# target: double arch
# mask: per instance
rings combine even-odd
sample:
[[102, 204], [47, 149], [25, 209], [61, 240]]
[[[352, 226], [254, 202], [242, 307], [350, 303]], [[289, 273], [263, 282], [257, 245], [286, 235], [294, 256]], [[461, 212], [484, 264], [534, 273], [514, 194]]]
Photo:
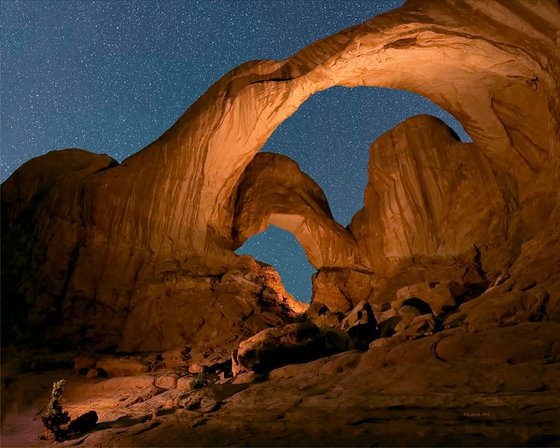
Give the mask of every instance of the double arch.
[[[421, 94], [455, 116], [500, 177], [511, 179], [502, 183], [526, 197], [549, 186], [559, 160], [558, 138], [557, 61], [548, 49], [554, 48], [555, 22], [560, 16], [553, 4], [511, 6], [507, 0], [498, 0], [489, 5], [472, 0], [454, 4], [413, 0], [402, 7], [314, 43], [284, 61], [263, 60], [246, 63], [228, 73], [208, 90], [166, 133], [148, 147], [129, 158], [117, 170], [143, 179], [142, 200], [132, 201], [134, 209], [129, 215], [141, 221], [121, 224], [134, 227], [132, 234], [145, 240], [160, 253], [177, 251], [221, 256], [235, 248], [235, 208], [240, 183], [249, 164], [276, 128], [313, 94], [333, 86], [374, 86], [404, 89]], [[310, 250], [311, 258], [320, 266], [324, 258]], [[457, 17], [470, 17], [468, 24]], [[540, 17], [539, 22], [529, 20], [536, 15]], [[508, 23], [519, 24], [514, 30]]]

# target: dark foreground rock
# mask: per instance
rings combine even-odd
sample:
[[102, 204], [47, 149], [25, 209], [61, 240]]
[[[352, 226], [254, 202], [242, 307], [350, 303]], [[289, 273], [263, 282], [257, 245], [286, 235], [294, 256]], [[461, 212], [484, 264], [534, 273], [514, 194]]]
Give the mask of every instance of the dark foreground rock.
[[69, 433], [83, 434], [94, 429], [98, 420], [98, 414], [93, 410], [81, 415], [77, 418], [69, 423], [68, 428]]
[[351, 339], [355, 347], [359, 349], [365, 349], [372, 340], [377, 337], [378, 333], [377, 328], [377, 322], [370, 305], [367, 301], [362, 301], [351, 310], [342, 321], [338, 327], [341, 330], [345, 331]]
[[250, 370], [258, 372], [266, 372], [278, 367], [288, 364], [305, 362], [325, 356], [326, 352], [322, 335], [318, 327], [314, 323], [306, 322], [304, 323], [296, 323], [283, 327], [267, 329], [242, 342], [232, 355], [232, 369], [234, 374]]
[[[2, 423], [2, 446], [49, 445], [35, 440], [41, 422], [34, 416], [50, 395], [49, 387], [53, 378], [68, 378], [63, 405], [73, 417], [95, 407], [99, 419], [96, 429], [79, 438], [83, 446], [423, 446], [556, 446], [560, 440], [560, 324], [552, 322], [527, 323], [472, 333], [460, 328], [449, 329], [423, 338], [374, 348], [366, 352], [348, 351], [306, 363], [288, 365], [272, 370], [266, 375], [250, 375], [240, 384], [234, 384], [235, 378], [226, 379], [195, 390], [181, 388], [163, 389], [156, 386], [159, 373], [90, 381], [70, 370], [14, 375], [2, 395], [4, 403], [11, 404]], [[29, 393], [25, 402], [20, 399], [22, 389]]]

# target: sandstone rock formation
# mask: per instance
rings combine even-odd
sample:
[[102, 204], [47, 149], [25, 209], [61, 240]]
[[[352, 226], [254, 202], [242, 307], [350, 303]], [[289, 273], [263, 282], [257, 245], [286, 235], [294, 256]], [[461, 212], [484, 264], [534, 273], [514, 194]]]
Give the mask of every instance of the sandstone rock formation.
[[266, 229], [271, 223], [293, 234], [304, 249], [311, 264], [317, 268], [327, 266], [345, 268], [353, 265], [358, 261], [357, 245], [353, 235], [339, 224], [335, 222], [326, 198], [322, 190], [311, 178], [301, 171], [294, 161], [285, 156], [272, 153], [261, 153], [256, 155], [246, 169], [238, 189], [233, 233], [235, 245], [239, 246], [249, 237]]
[[[2, 185], [2, 342], [11, 346], [2, 352], [2, 444], [29, 446], [36, 443], [37, 399], [48, 396], [51, 380], [69, 377], [68, 410], [74, 417], [96, 406], [100, 421], [95, 432], [76, 443], [117, 446], [242, 445], [553, 445], [559, 442], [560, 350], [560, 100], [559, 5], [554, 1], [466, 0], [459, 2], [409, 0], [405, 6], [314, 43], [286, 60], [248, 62], [225, 75], [159, 139], [122, 163], [80, 150], [57, 151], [27, 162]], [[275, 128], [312, 94], [335, 85], [399, 87], [423, 94], [459, 118], [474, 142], [462, 143], [439, 119], [413, 116], [371, 144], [364, 206], [346, 229], [334, 222], [322, 190], [287, 157], [257, 153]], [[275, 270], [246, 256], [237, 257], [232, 250], [272, 223], [293, 233], [318, 271], [313, 278], [313, 303], [304, 315], [314, 323], [291, 323], [307, 309], [286, 293]], [[135, 356], [81, 356], [17, 350], [23, 344], [48, 344], [53, 351], [79, 347], [88, 355], [96, 350], [136, 352]], [[235, 371], [255, 369], [230, 379], [232, 351]], [[344, 353], [298, 364], [339, 350]]]
[[[418, 283], [436, 281], [491, 282], [502, 273], [530, 278], [547, 294], [547, 315], [558, 319], [560, 299], [559, 102], [557, 35], [560, 12], [556, 2], [447, 2], [412, 0], [401, 8], [312, 44], [284, 61], [249, 61], [221, 78], [160, 138], [119, 165], [107, 157], [76, 150], [56, 151], [26, 163], [2, 185], [2, 263], [4, 340], [44, 337], [52, 344], [83, 344], [126, 351], [173, 349], [205, 340], [206, 347], [231, 347], [242, 338], [269, 326], [289, 321], [296, 305], [280, 291], [270, 291], [263, 268], [233, 255], [234, 247], [273, 222], [294, 233], [319, 271], [314, 278], [314, 297], [334, 311], [346, 312], [363, 300], [378, 304], [391, 302], [397, 289]], [[271, 133], [312, 94], [333, 86], [378, 86], [407, 89], [424, 95], [458, 117], [474, 143], [460, 143], [444, 124], [430, 117], [412, 117], [372, 144], [364, 206], [346, 230], [333, 221], [321, 190], [288, 159], [271, 155], [255, 156]], [[276, 182], [263, 186], [263, 171]], [[288, 170], [290, 176], [278, 176], [278, 170]]]
[[85, 446], [341, 446], [349, 445], [460, 446], [554, 446], [560, 439], [558, 431], [558, 399], [560, 395], [560, 347], [557, 343], [557, 335], [560, 330], [558, 322], [530, 322], [523, 324], [471, 333], [457, 327], [425, 338], [374, 348], [366, 352], [349, 351], [304, 364], [292, 364], [270, 371], [267, 379], [236, 384], [232, 377], [194, 391], [183, 384], [192, 382], [192, 376], [184, 376], [164, 389], [156, 386], [169, 376], [169, 372], [152, 371], [148, 374], [91, 381], [63, 370], [30, 373], [12, 378], [12, 386], [3, 395], [3, 402], [14, 403], [18, 390], [33, 394], [27, 403], [15, 409], [11, 408], [2, 426], [2, 444], [9, 446], [37, 446], [37, 432], [41, 423], [36, 417], [38, 407], [48, 400], [52, 378], [68, 377], [63, 405], [72, 417], [82, 414], [94, 405], [99, 417], [98, 429], [80, 441]]
[[258, 372], [267, 372], [275, 368], [289, 364], [307, 362], [325, 355], [324, 345], [319, 328], [315, 324], [306, 322], [304, 323], [296, 323], [280, 328], [272, 328], [264, 330], [246, 340], [241, 342], [238, 348], [233, 352], [232, 361], [232, 367], [234, 375], [244, 371], [251, 370]]
[[362, 301], [351, 311], [347, 315], [341, 322], [338, 328], [347, 332], [353, 342], [355, 347], [359, 349], [363, 349], [367, 347], [369, 343], [377, 336], [377, 322], [368, 302]]
[[[416, 116], [405, 121], [376, 140], [370, 149], [369, 181], [365, 191], [363, 218], [358, 217], [351, 226], [353, 233], [359, 235], [360, 248], [366, 253], [375, 272], [381, 274], [390, 274], [397, 268], [396, 264], [409, 261], [414, 257], [445, 258], [469, 256], [474, 245], [485, 254], [481, 259], [492, 267], [483, 266], [485, 272], [502, 268], [507, 262], [490, 261], [492, 255], [496, 258], [508, 256], [507, 249], [509, 209], [512, 205], [504, 201], [513, 199], [509, 191], [502, 192], [490, 161], [476, 144], [461, 143], [445, 123], [430, 116]], [[493, 255], [488, 248], [500, 247], [499, 254]]]

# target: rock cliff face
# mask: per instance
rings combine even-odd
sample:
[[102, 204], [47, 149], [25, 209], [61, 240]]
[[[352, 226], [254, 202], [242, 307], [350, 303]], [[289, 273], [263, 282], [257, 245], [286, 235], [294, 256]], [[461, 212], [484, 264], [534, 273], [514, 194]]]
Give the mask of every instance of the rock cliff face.
[[[2, 224], [3, 341], [29, 336], [132, 350], [159, 349], [191, 343], [201, 327], [216, 335], [215, 346], [234, 340], [247, 328], [253, 332], [270, 324], [265, 314], [246, 315], [262, 299], [267, 276], [248, 261], [240, 262], [232, 252], [243, 240], [273, 223], [294, 233], [319, 271], [314, 280], [314, 297], [335, 310], [347, 310], [365, 298], [373, 303], [389, 302], [395, 290], [415, 283], [448, 280], [490, 282], [501, 273], [536, 281], [549, 297], [549, 315], [558, 317], [560, 297], [559, 202], [560, 154], [559, 54], [556, 50], [560, 11], [556, 2], [465, 1], [449, 2], [411, 0], [405, 6], [312, 44], [286, 60], [249, 62], [231, 71], [215, 84], [160, 138], [119, 165], [109, 158], [77, 150], [54, 152], [26, 163], [2, 185]], [[333, 221], [321, 190], [294, 163], [279, 156], [255, 156], [272, 132], [312, 94], [333, 86], [388, 86], [421, 93], [455, 115], [472, 138], [473, 144], [460, 144], [443, 124], [429, 117], [412, 117], [373, 143], [364, 206], [346, 230]], [[273, 319], [289, 320], [293, 309], [281, 291], [270, 295], [273, 306], [284, 310]], [[208, 301], [227, 310], [215, 320], [206, 320]], [[228, 274], [241, 290], [249, 282], [241, 298], [228, 289]], [[219, 330], [229, 318], [233, 330], [221, 340]]]
[[[509, 227], [514, 198], [511, 191], [504, 190], [493, 171], [490, 161], [476, 144], [462, 144], [443, 122], [428, 116], [416, 116], [402, 123], [379, 138], [370, 148], [369, 181], [365, 191], [363, 219], [357, 219], [351, 227], [353, 233], [360, 236], [360, 247], [376, 273], [390, 274], [397, 270], [399, 263], [417, 257], [458, 257], [471, 253], [474, 245], [484, 254], [484, 261], [490, 266], [485, 271], [505, 267], [512, 261], [507, 242], [513, 232]], [[491, 248], [500, 247], [499, 254], [491, 254]]]

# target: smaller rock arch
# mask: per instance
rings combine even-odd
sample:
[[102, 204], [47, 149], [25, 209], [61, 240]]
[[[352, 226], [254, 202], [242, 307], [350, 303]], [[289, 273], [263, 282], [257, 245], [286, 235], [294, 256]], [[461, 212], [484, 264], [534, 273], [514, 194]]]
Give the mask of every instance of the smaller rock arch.
[[317, 269], [328, 267], [345, 267], [359, 265], [356, 240], [350, 232], [335, 221], [323, 191], [309, 176], [302, 172], [296, 162], [285, 156], [272, 153], [258, 153], [246, 169], [238, 191], [236, 203], [233, 233], [235, 248], [239, 247], [250, 237], [265, 230], [271, 224], [292, 233], [304, 249], [310, 263]]

